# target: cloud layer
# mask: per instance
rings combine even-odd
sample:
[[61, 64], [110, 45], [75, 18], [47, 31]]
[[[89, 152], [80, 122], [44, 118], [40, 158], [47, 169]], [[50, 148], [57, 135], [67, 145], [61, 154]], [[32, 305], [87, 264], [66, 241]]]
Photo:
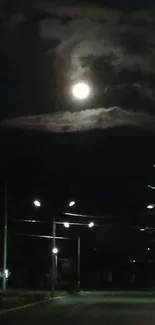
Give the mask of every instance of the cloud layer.
[[118, 107], [113, 107], [109, 109], [100, 108], [96, 109], [89, 109], [78, 112], [77, 111], [73, 113], [68, 111], [64, 113], [65, 112], [60, 112], [50, 115], [46, 114], [42, 115], [22, 117], [3, 122], [3, 126], [17, 127], [26, 129], [39, 130], [46, 132], [48, 131], [53, 132], [64, 132], [85, 131], [95, 129], [105, 129], [111, 127], [126, 125], [131, 125], [138, 126], [142, 127], [146, 129], [154, 130], [155, 118], [151, 119], [147, 114], [141, 113], [129, 112]]

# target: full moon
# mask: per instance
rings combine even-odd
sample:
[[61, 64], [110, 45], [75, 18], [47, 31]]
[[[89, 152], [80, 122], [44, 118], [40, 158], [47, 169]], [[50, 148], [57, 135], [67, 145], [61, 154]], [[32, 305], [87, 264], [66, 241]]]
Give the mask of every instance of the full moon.
[[74, 97], [78, 99], [85, 99], [89, 96], [90, 92], [90, 88], [88, 84], [81, 82], [82, 83], [77, 83], [73, 86], [72, 91]]

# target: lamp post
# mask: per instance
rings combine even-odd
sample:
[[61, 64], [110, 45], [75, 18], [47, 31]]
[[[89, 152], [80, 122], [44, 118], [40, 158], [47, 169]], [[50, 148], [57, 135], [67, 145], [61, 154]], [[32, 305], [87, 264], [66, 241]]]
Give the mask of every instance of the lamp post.
[[[56, 282], [57, 276], [57, 260], [56, 245], [55, 246], [56, 242], [56, 223], [57, 223], [55, 219], [55, 216], [53, 216], [53, 248], [52, 253], [53, 251], [52, 258], [52, 294], [54, 297], [55, 291]], [[68, 205], [70, 206], [68, 207], [71, 207], [75, 205], [75, 201], [70, 201]], [[63, 225], [67, 228], [69, 227], [69, 223], [67, 222]]]
[[[56, 246], [56, 223], [55, 216], [53, 216], [53, 242], [52, 247], [53, 245], [52, 252], [52, 295], [53, 297], [55, 293], [55, 289], [57, 277], [57, 254], [58, 252]], [[40, 200], [36, 199], [33, 202], [34, 206], [37, 207], [41, 207], [41, 203]], [[75, 205], [75, 201], [70, 201], [68, 205], [71, 207]], [[65, 223], [64, 225], [67, 229], [69, 227], [69, 223]]]
[[[56, 295], [55, 294], [55, 289], [57, 277], [57, 258], [58, 250], [56, 247], [56, 224], [63, 224], [65, 228], [69, 228], [71, 224], [72, 225], [78, 226], [80, 225], [84, 226], [85, 225], [89, 227], [90, 228], [94, 227], [94, 222], [92, 222], [92, 221], [86, 224], [77, 222], [71, 222], [65, 221], [67, 222], [62, 222], [56, 221], [55, 216], [53, 216], [53, 234], [52, 239], [53, 237], [52, 258], [52, 296]], [[81, 241], [80, 236], [78, 236], [77, 243], [77, 290], [80, 291], [80, 271], [81, 253]], [[38, 200], [36, 200], [33, 202], [36, 207], [40, 207], [41, 205], [40, 201]], [[74, 216], [82, 216], [86, 217], [85, 215], [81, 215], [72, 213], [64, 213], [66, 214]], [[71, 207], [75, 205], [75, 201], [70, 201], [68, 205]]]
[[8, 229], [8, 214], [7, 197], [7, 182], [5, 182], [5, 194], [4, 211], [4, 244], [3, 251], [4, 249], [3, 254], [3, 290], [6, 291], [6, 283], [7, 275], [6, 277], [7, 263], [7, 245]]
[[77, 253], [78, 257], [77, 255], [78, 260], [77, 275], [77, 289], [79, 293], [80, 290], [80, 281], [81, 283], [80, 278], [80, 269], [81, 255], [81, 240], [79, 235], [78, 238], [78, 247], [77, 251], [78, 255]]
[[[80, 236], [78, 236], [77, 243], [77, 289], [78, 293], [80, 291], [81, 281], [81, 274], [80, 270], [81, 258], [81, 240]], [[69, 228], [71, 224], [72, 225], [86, 225], [90, 228], [94, 227], [94, 222], [89, 222], [88, 224], [84, 224], [71, 222], [72, 223], [66, 222], [63, 223], [63, 224], [65, 228]], [[57, 222], [60, 224], [62, 224], [62, 222]]]
[[56, 250], [55, 243], [56, 239], [55, 241], [56, 233], [56, 227], [55, 216], [53, 216], [53, 242], [52, 257], [52, 296], [54, 296], [55, 292], [56, 278], [57, 274], [56, 276], [57, 269], [56, 262]]
[[[57, 274], [57, 253], [55, 245], [56, 237], [56, 227], [55, 216], [53, 216], [53, 234], [52, 238], [53, 242], [52, 247], [53, 245], [52, 250], [52, 295], [53, 297], [55, 293], [55, 289]], [[40, 200], [36, 199], [33, 201], [33, 205], [37, 208], [41, 207], [41, 203]]]
[[53, 279], [52, 283], [53, 287], [52, 286], [52, 291], [53, 297], [55, 292], [55, 287], [57, 279], [57, 259], [58, 249], [55, 247], [53, 247], [52, 251], [54, 259], [53, 257], [53, 260], [54, 264], [52, 264], [52, 270], [54, 270], [53, 273]]

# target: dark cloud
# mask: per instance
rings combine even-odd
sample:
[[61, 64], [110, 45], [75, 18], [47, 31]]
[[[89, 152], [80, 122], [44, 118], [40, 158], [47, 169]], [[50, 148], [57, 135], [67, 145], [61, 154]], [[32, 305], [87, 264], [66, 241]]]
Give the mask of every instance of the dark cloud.
[[[40, 1], [32, 3], [28, 2], [26, 8], [19, 4], [11, 11], [7, 18], [3, 17], [0, 29], [1, 39], [1, 72], [0, 76], [1, 86], [0, 90], [3, 113], [1, 113], [2, 125], [9, 125], [5, 120], [10, 118], [10, 126], [42, 128], [46, 130], [61, 131], [80, 130], [92, 128], [104, 128], [116, 125], [131, 124], [154, 128], [155, 82], [155, 10], [147, 10], [127, 14], [116, 10], [108, 10], [94, 6], [83, 5], [79, 6], [71, 5], [65, 6], [49, 1]], [[77, 104], [70, 96], [69, 89], [72, 83], [80, 80], [85, 80], [90, 83], [93, 89], [91, 98], [85, 103]]]

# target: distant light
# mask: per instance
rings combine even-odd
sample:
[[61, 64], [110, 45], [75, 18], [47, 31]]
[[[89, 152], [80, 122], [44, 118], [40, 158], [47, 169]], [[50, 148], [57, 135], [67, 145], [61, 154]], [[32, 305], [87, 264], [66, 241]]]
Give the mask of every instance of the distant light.
[[94, 222], [90, 222], [88, 225], [90, 229], [91, 228], [94, 226]]
[[8, 269], [5, 269], [5, 276], [7, 280], [10, 274]]
[[155, 186], [153, 185], [149, 185], [147, 186], [153, 190], [155, 190]]
[[146, 207], [149, 209], [153, 209], [154, 207], [155, 206], [151, 204]]
[[148, 247], [148, 251], [150, 251], [150, 247]]
[[70, 208], [71, 207], [75, 205], [75, 201], [70, 201], [69, 204]]
[[34, 202], [33, 202], [35, 207], [41, 207], [41, 202], [38, 200], [34, 200]]
[[76, 84], [72, 87], [72, 92], [74, 97], [78, 99], [85, 99], [89, 96], [90, 92], [90, 88], [89, 85], [83, 82], [80, 82]]
[[56, 254], [58, 253], [58, 249], [56, 247], [52, 249], [52, 251], [55, 255]]
[[140, 231], [145, 231], [145, 228], [140, 228]]
[[64, 226], [65, 228], [69, 228], [70, 226], [71, 225], [67, 222], [64, 222]]
[[134, 263], [137, 261], [133, 260], [131, 261]]

